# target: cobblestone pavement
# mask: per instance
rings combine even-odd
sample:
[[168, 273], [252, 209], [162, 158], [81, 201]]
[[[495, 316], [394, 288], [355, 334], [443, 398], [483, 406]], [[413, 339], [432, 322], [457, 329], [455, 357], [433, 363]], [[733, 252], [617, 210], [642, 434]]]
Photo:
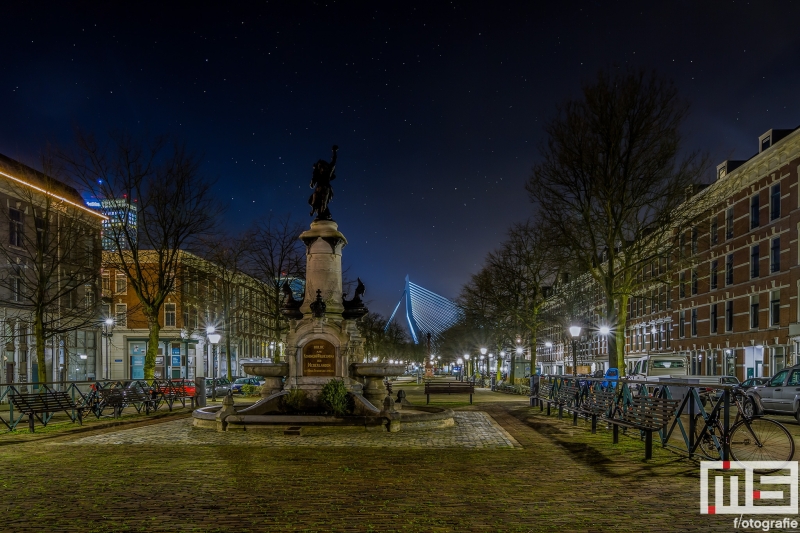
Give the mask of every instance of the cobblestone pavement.
[[344, 430], [329, 428], [305, 428], [303, 436], [283, 436], [284, 425], [279, 428], [241, 432], [217, 432], [212, 430], [193, 428], [191, 419], [183, 419], [146, 427], [117, 431], [81, 438], [55, 445], [176, 445], [304, 447], [434, 448], [513, 448], [517, 441], [485, 412], [455, 412], [456, 426], [439, 429], [430, 429], [389, 433], [385, 431], [369, 431], [352, 429]]
[[[53, 531], [98, 533], [119, 532], [284, 532], [528, 532], [567, 531], [602, 532], [733, 531], [733, 516], [699, 515], [699, 464], [683, 456], [655, 446], [653, 459], [645, 463], [642, 441], [623, 435], [618, 445], [612, 445], [610, 432], [602, 428], [593, 436], [583, 420], [577, 426], [527, 407], [525, 400], [465, 406], [460, 414], [487, 413], [521, 446], [500, 448], [233, 445], [174, 442], [164, 433], [164, 427], [186, 432], [185, 425], [155, 421], [144, 430], [162, 436], [146, 443], [86, 444], [89, 438], [126, 434], [116, 428], [36, 442], [0, 444], [1, 532], [19, 533]], [[463, 416], [463, 427], [488, 419], [480, 416]], [[84, 440], [80, 445], [49, 445], [56, 442], [70, 443]]]

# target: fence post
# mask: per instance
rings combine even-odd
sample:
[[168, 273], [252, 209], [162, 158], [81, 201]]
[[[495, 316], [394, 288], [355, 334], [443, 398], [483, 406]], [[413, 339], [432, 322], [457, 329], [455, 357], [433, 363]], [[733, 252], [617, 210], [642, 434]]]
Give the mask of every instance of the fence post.
[[[723, 433], [725, 436], [729, 435], [730, 425], [730, 389], [725, 387], [723, 394]], [[730, 454], [729, 438], [724, 438], [723, 443], [721, 457], [721, 461], [728, 461]]]

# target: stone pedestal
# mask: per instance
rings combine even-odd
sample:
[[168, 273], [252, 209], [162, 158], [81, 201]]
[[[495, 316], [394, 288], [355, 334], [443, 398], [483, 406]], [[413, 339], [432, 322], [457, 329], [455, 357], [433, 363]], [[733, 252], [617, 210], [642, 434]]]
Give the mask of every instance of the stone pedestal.
[[341, 320], [341, 314], [344, 309], [342, 302], [342, 290], [341, 259], [343, 247], [347, 244], [347, 240], [342, 233], [338, 231], [338, 225], [333, 221], [313, 221], [309, 230], [301, 234], [299, 238], [305, 244], [307, 252], [306, 259], [306, 277], [305, 296], [300, 311], [306, 316], [311, 314], [310, 304], [315, 300], [317, 289], [321, 291], [322, 297], [326, 304], [326, 316], [337, 317]]
[[[363, 356], [363, 343], [355, 321], [343, 319], [341, 259], [342, 250], [348, 242], [334, 221], [313, 221], [309, 230], [299, 236], [306, 248], [306, 282], [304, 299], [300, 308], [303, 318], [291, 321], [286, 340], [286, 361], [289, 365], [288, 376], [284, 388], [298, 388], [305, 391], [310, 399], [316, 399], [324, 385], [332, 379], [342, 379], [349, 390], [357, 394], [361, 392], [362, 385], [352, 378], [349, 371], [351, 359], [360, 361]], [[311, 304], [316, 300], [318, 291], [325, 304], [325, 310], [315, 316]]]

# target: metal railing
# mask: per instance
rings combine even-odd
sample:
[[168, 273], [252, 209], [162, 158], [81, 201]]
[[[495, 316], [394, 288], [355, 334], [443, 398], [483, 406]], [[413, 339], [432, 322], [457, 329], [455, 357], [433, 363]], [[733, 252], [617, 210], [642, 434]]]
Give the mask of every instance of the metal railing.
[[[577, 386], [579, 390], [577, 401], [587, 398], [592, 390], [612, 390], [616, 392], [616, 401], [612, 408], [624, 412], [631, 408], [634, 397], [649, 396], [676, 400], [680, 401], [670, 422], [657, 432], [661, 446], [687, 454], [690, 458], [699, 453], [698, 446], [696, 422], [698, 414], [703, 415], [703, 419], [707, 420], [713, 415], [717, 416], [722, 427], [724, 434], [728, 434], [732, 425], [732, 412], [733, 396], [737, 385], [707, 384], [680, 380], [676, 378], [658, 381], [634, 381], [623, 378], [594, 378], [559, 375], [531, 376], [530, 393], [531, 407], [538, 400], [540, 387], [544, 381], [552, 386], [549, 398], [543, 400], [555, 398], [561, 388], [568, 385]], [[721, 460], [729, 460], [730, 456], [729, 444], [724, 438], [719, 441]], [[607, 412], [607, 418], [613, 417], [615, 412]], [[688, 416], [688, 421], [683, 419]]]
[[[155, 412], [165, 404], [170, 412], [178, 401], [185, 408], [187, 398], [193, 408], [196, 393], [186, 386], [186, 379], [178, 380], [105, 380], [11, 383], [0, 383], [0, 404], [8, 404], [8, 420], [0, 413], [0, 421], [9, 431], [13, 431], [23, 418], [25, 413], [15, 412], [14, 404], [10, 399], [15, 395], [26, 395], [40, 393], [65, 392], [72, 401], [71, 418], [75, 422], [80, 411], [81, 415], [91, 413], [98, 419], [106, 415], [106, 409], [113, 406], [103, 399], [106, 395], [100, 391], [118, 388], [134, 388], [145, 393], [139, 400], [127, 403], [121, 407], [134, 407], [139, 414], [145, 402], [149, 403], [147, 412]], [[45, 413], [45, 420], [49, 420], [54, 413]]]

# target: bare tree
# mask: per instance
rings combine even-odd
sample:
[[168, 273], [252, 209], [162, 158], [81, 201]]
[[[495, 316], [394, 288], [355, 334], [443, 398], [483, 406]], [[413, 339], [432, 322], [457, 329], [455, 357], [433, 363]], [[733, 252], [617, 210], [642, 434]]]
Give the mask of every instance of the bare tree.
[[387, 325], [387, 318], [379, 313], [370, 312], [359, 319], [358, 328], [361, 335], [364, 340], [364, 352], [367, 358], [377, 358], [378, 360], [403, 359], [408, 355], [414, 358], [418, 351], [410, 350], [406, 346], [409, 342], [409, 334], [394, 321]]
[[684, 204], [687, 189], [698, 183], [705, 164], [704, 158], [692, 153], [682, 157], [680, 128], [688, 112], [688, 105], [680, 99], [674, 85], [644, 71], [626, 70], [609, 74], [601, 71], [594, 82], [584, 84], [582, 98], [566, 101], [547, 125], [548, 142], [540, 148], [541, 161], [535, 165], [527, 189], [541, 216], [557, 233], [556, 237], [566, 244], [578, 266], [591, 274], [603, 290], [606, 301], [605, 314], [613, 333], [609, 338], [610, 366], [622, 368], [628, 299], [637, 286], [637, 275], [646, 263], [671, 254], [675, 227], [686, 223]]
[[221, 329], [225, 333], [224, 340], [226, 349], [227, 369], [227, 379], [232, 380], [232, 345], [234, 338], [234, 332], [241, 330], [243, 318], [235, 309], [242, 303], [238, 300], [243, 296], [245, 290], [251, 289], [243, 284], [244, 274], [252, 242], [250, 234], [246, 233], [238, 237], [229, 235], [216, 235], [203, 238], [201, 254], [206, 261], [194, 266], [198, 269], [205, 271], [215, 285], [219, 296], [218, 300], [221, 310]]
[[[532, 369], [536, 368], [536, 349], [539, 330], [544, 325], [546, 316], [543, 312], [546, 301], [548, 287], [552, 286], [564, 268], [563, 250], [551, 245], [552, 241], [547, 227], [539, 221], [528, 221], [516, 224], [509, 230], [507, 239], [502, 243], [499, 249], [489, 254], [486, 261], [486, 267], [492, 280], [487, 296], [493, 301], [492, 307], [500, 314], [505, 315], [510, 322], [511, 327], [516, 329], [517, 338], [530, 347]], [[514, 379], [516, 351], [512, 345], [509, 378], [513, 384]]]
[[110, 249], [106, 255], [111, 267], [123, 272], [139, 300], [148, 325], [149, 340], [144, 369], [145, 379], [153, 379], [160, 330], [162, 326], [159, 321], [160, 312], [167, 296], [175, 290], [179, 264], [182, 250], [191, 250], [199, 238], [211, 230], [221, 207], [211, 192], [211, 182], [201, 175], [198, 158], [179, 143], [162, 138], [144, 142], [125, 134], [112, 135], [106, 143], [99, 143], [94, 136], [78, 133], [77, 150], [73, 153], [63, 152], [62, 157], [72, 173], [101, 202], [101, 209], [111, 220], [102, 237]]
[[[50, 155], [41, 157], [42, 173], [15, 161], [3, 158], [0, 162], [5, 174], [1, 187], [10, 198], [8, 208], [1, 211], [9, 232], [7, 245], [0, 246], [3, 262], [0, 277], [0, 284], [6, 291], [5, 304], [19, 320], [32, 322], [35, 340], [39, 382], [49, 382], [46, 369], [45, 346], [49, 340], [61, 340], [66, 333], [84, 328], [97, 326], [99, 317], [97, 292], [100, 269], [100, 244], [99, 239], [102, 216], [86, 208], [77, 192], [63, 183], [63, 169]], [[69, 365], [69, 355], [65, 353], [64, 364]], [[69, 349], [69, 343], [64, 344], [65, 351]]]
[[289, 215], [279, 217], [270, 215], [257, 223], [251, 232], [252, 242], [248, 269], [253, 276], [262, 282], [260, 286], [266, 306], [266, 315], [268, 319], [266, 326], [270, 338], [277, 343], [288, 329], [288, 324], [281, 312], [283, 294], [282, 287], [287, 282], [295, 293], [301, 293], [305, 277], [305, 250], [298, 236], [305, 230], [300, 224], [293, 221]]

